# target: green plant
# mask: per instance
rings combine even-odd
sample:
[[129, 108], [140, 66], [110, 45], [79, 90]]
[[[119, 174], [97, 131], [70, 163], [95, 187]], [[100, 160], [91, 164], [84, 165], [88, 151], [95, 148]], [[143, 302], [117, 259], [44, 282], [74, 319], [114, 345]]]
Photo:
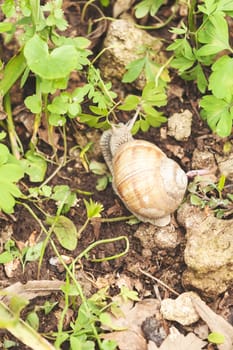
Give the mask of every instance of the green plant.
[[202, 118], [207, 121], [210, 128], [221, 137], [229, 136], [231, 133], [233, 117], [233, 92], [232, 73], [233, 61], [232, 57], [233, 49], [229, 42], [229, 28], [227, 16], [233, 17], [233, 3], [226, 0], [205, 0], [202, 4], [198, 5], [196, 0], [190, 0], [188, 8], [189, 11], [187, 24], [183, 23], [180, 28], [172, 28], [171, 32], [181, 37], [174, 40], [172, 44], [168, 46], [167, 50], [172, 51], [174, 56], [170, 66], [177, 69], [182, 78], [186, 80], [196, 80], [199, 91], [204, 94], [208, 91], [208, 95], [202, 96], [200, 103], [202, 108], [201, 113]]
[[[83, 37], [68, 38], [57, 32], [62, 32], [67, 28], [68, 24], [63, 16], [62, 5], [62, 1], [58, 0], [52, 0], [41, 6], [39, 0], [25, 2], [21, 1], [17, 14], [17, 19], [14, 18], [16, 10], [14, 1], [7, 0], [2, 4], [2, 9], [6, 17], [9, 18], [9, 25], [1, 29], [6, 31], [8, 41], [19, 28], [22, 32], [19, 43], [20, 47], [19, 52], [6, 64], [2, 70], [3, 78], [0, 83], [0, 89], [1, 95], [5, 96], [5, 109], [7, 113], [8, 128], [11, 133], [11, 143], [12, 149], [15, 154], [19, 155], [18, 137], [14, 129], [14, 124], [11, 113], [11, 105], [9, 92], [15, 81], [21, 77], [21, 87], [26, 83], [30, 70], [34, 75], [36, 80], [35, 89], [35, 93], [25, 98], [25, 105], [35, 115], [34, 128], [31, 140], [34, 147], [37, 142], [37, 133], [41, 123], [42, 115], [45, 115], [49, 124], [48, 130], [52, 144], [51, 129], [54, 126], [61, 126], [65, 124], [67, 117], [73, 118], [81, 113], [81, 102], [83, 102], [84, 96], [89, 93], [89, 98], [95, 99], [95, 92], [90, 90], [90, 86], [78, 89], [69, 93], [66, 91], [69, 80], [70, 73], [73, 71], [81, 71], [85, 65], [91, 65], [87, 57], [92, 53], [87, 48], [91, 42]], [[58, 96], [52, 96], [56, 91], [59, 92]], [[13, 16], [13, 26], [10, 20]]]
[[221, 176], [217, 184], [210, 182], [206, 185], [206, 180], [201, 178], [197, 176], [194, 181], [189, 184], [188, 190], [190, 193], [190, 201], [192, 205], [198, 206], [203, 209], [203, 208], [207, 207], [219, 218], [226, 218], [233, 213], [233, 195], [224, 190], [225, 184], [225, 176]]
[[209, 334], [208, 337], [208, 341], [215, 344], [223, 344], [225, 340], [225, 338], [223, 334], [217, 332], [213, 332]]
[[99, 176], [101, 176], [97, 179], [96, 188], [98, 191], [102, 191], [105, 190], [109, 182], [111, 182], [111, 176], [109, 172], [105, 163], [102, 163], [95, 160], [92, 160], [89, 165], [89, 167], [90, 171]]
[[22, 197], [22, 194], [17, 184], [17, 183], [24, 175], [23, 168], [21, 164], [10, 152], [8, 148], [4, 144], [0, 143], [0, 190], [1, 194], [0, 201], [0, 209], [9, 214], [13, 213], [15, 204], [16, 202], [16, 198]]
[[152, 16], [156, 16], [155, 15], [163, 3], [165, 1], [161, 0], [141, 0], [135, 7], [135, 14], [136, 18], [141, 18], [149, 14]]
[[164, 123], [167, 119], [163, 114], [153, 107], [160, 107], [166, 105], [167, 101], [167, 98], [164, 87], [158, 87], [152, 82], [150, 82], [145, 85], [141, 97], [137, 95], [128, 95], [122, 105], [118, 107], [120, 110], [129, 111], [136, 110], [139, 116], [139, 120], [136, 121], [132, 130], [134, 134], [140, 129], [144, 132], [148, 130], [150, 126], [157, 127]]
[[[101, 289], [97, 292], [87, 299], [82, 294], [81, 297], [82, 301], [77, 313], [75, 320], [70, 324], [71, 328], [71, 332], [67, 332], [60, 330], [59, 334], [54, 334], [56, 337], [56, 345], [60, 345], [63, 341], [69, 341], [72, 350], [74, 350], [78, 347], [82, 348], [82, 347], [94, 350], [95, 346], [94, 340], [96, 339], [100, 350], [115, 350], [118, 344], [114, 341], [101, 340], [99, 337], [99, 333], [103, 332], [103, 327], [106, 326], [110, 329], [115, 330], [120, 330], [120, 328], [116, 328], [111, 322], [110, 313], [119, 317], [120, 309], [120, 304], [121, 298], [126, 301], [129, 300], [138, 301], [139, 299], [136, 292], [130, 290], [126, 287], [122, 286], [119, 294], [113, 299], [108, 292], [108, 287]], [[66, 304], [65, 308], [66, 310], [75, 298], [80, 297], [80, 293], [74, 284], [73, 285], [68, 280], [66, 284], [62, 289], [64, 293]]]

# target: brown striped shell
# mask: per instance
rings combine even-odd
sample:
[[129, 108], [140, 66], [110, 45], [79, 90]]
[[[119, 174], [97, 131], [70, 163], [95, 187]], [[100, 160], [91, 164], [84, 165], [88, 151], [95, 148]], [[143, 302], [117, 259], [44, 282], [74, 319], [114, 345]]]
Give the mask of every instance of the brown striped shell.
[[187, 177], [185, 173], [175, 161], [167, 157], [164, 152], [152, 143], [142, 140], [136, 140], [129, 136], [126, 142], [120, 143], [112, 153], [107, 147], [111, 147], [112, 135], [111, 131], [107, 131], [101, 141], [101, 147], [106, 161], [112, 173], [113, 179], [113, 188], [129, 210], [140, 220], [145, 222], [149, 222], [158, 226], [166, 226], [170, 221], [170, 214], [176, 210], [182, 201], [187, 187]]

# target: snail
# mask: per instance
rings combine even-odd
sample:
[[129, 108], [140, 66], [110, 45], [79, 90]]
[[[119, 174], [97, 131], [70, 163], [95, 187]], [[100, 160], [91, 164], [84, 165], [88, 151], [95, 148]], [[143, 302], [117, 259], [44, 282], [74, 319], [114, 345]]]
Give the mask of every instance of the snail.
[[132, 137], [131, 130], [137, 117], [136, 114], [128, 123], [124, 124], [112, 125], [112, 128], [103, 132], [100, 141], [100, 145], [103, 156], [112, 175], [112, 183], [114, 191], [120, 198], [129, 211], [137, 218], [141, 221], [150, 223], [157, 226], [165, 226], [170, 223], [171, 214], [176, 210], [183, 200], [187, 185], [187, 177], [185, 173], [175, 161], [167, 157], [165, 153], [153, 143], [143, 140], [137, 140]]

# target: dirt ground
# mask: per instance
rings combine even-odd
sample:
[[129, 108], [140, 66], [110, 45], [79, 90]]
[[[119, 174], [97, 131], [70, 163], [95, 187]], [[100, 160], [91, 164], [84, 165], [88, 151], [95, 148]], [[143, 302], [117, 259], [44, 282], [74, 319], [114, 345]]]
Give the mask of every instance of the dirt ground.
[[[123, 221], [113, 223], [89, 224], [81, 236], [76, 250], [68, 253], [57, 244], [60, 254], [75, 257], [95, 240], [126, 235], [130, 243], [129, 252], [121, 258], [100, 263], [93, 263], [86, 259], [82, 259], [77, 269], [77, 276], [81, 276], [86, 293], [90, 295], [96, 291], [95, 281], [101, 277], [112, 281], [111, 289], [113, 294], [117, 288], [114, 282], [120, 275], [126, 275], [132, 280], [132, 284], [139, 294], [140, 299], [151, 297], [156, 297], [155, 282], [149, 277], [143, 271], [159, 279], [179, 294], [185, 291], [181, 279], [185, 266], [183, 254], [186, 240], [184, 229], [180, 227], [181, 243], [173, 250], [158, 249], [156, 246], [151, 248], [150, 254], [146, 255], [142, 253], [143, 249], [141, 241], [134, 235], [140, 224], [130, 225]], [[193, 151], [207, 145], [212, 152], [219, 152], [223, 144], [223, 140], [215, 137], [201, 119], [198, 113], [198, 90], [193, 82], [185, 82], [171, 72], [173, 86], [183, 89], [182, 100], [172, 92], [169, 96], [167, 105], [163, 110], [165, 115], [169, 116], [175, 112], [187, 109], [191, 111], [193, 115], [192, 133], [187, 141], [177, 142], [169, 136], [165, 139], [161, 138], [161, 130], [152, 128], [146, 133], [139, 133], [136, 137], [141, 138], [154, 142], [169, 156], [177, 161], [186, 172], [190, 170]], [[102, 217], [106, 218], [126, 215], [130, 214], [116, 195], [110, 185], [102, 192], [96, 191], [96, 183], [98, 176], [85, 169], [78, 158], [68, 162], [52, 180], [50, 185], [67, 184], [71, 189], [91, 192], [93, 200], [102, 203], [104, 207]], [[24, 207], [17, 205], [13, 215], [0, 214], [0, 237], [10, 226], [12, 233], [11, 237], [17, 242], [26, 242], [32, 234], [40, 235], [40, 226]], [[78, 141], [87, 142], [94, 139], [94, 144], [88, 153], [88, 161], [95, 160], [103, 162], [103, 158], [99, 148], [98, 141], [101, 133], [78, 123], [77, 120], [69, 124], [67, 129], [68, 149], [76, 146]], [[4, 266], [0, 264], [0, 287], [4, 288], [17, 282], [25, 283], [29, 281], [38, 279], [38, 262], [28, 262], [23, 272], [21, 264], [13, 271], [11, 276], [7, 276]], [[40, 271], [39, 279], [50, 280], [58, 279], [63, 281], [65, 277], [65, 271], [50, 264], [50, 259], [54, 254], [52, 248], [48, 244]], [[22, 98], [26, 96], [31, 88], [28, 83], [24, 90], [24, 96], [18, 93], [16, 88], [12, 94], [17, 131], [24, 144], [24, 149], [28, 148], [29, 137], [27, 131], [18, 111], [18, 106], [22, 104]], [[79, 229], [85, 223], [86, 213], [82, 199], [87, 197], [83, 194], [78, 194], [78, 205], [71, 209], [68, 216]], [[123, 251], [125, 247], [124, 240], [106, 245], [100, 246], [89, 253], [92, 257], [99, 258]], [[39, 330], [43, 335], [56, 330], [57, 321], [56, 312], [60, 304], [47, 316], [40, 312], [40, 326]], [[42, 305], [46, 299], [52, 302], [60, 300], [61, 294], [56, 291], [47, 296], [33, 299], [23, 313], [22, 317], [36, 305]], [[51, 147], [41, 139], [39, 139], [38, 149], [49, 157], [52, 152]], [[221, 300], [221, 296], [214, 300], [204, 295], [204, 300], [216, 311]], [[107, 28], [93, 48], [94, 53], [99, 52], [102, 46], [102, 42], [106, 34]], [[159, 286], [161, 299], [173, 295], [167, 289]], [[54, 213], [55, 208], [51, 207], [51, 202], [43, 202], [43, 209], [48, 212]], [[70, 18], [72, 26], [78, 25], [78, 17], [75, 13], [71, 13]], [[159, 13], [160, 18], [166, 18], [169, 7], [169, 3]], [[174, 147], [179, 147], [182, 151], [183, 157], [174, 157]], [[162, 29], [155, 34], [169, 39], [169, 34], [166, 30]], [[0, 338], [13, 339], [6, 331], [0, 330]], [[61, 138], [58, 142], [58, 156], [63, 150]], [[11, 54], [13, 49], [6, 46], [4, 56], [7, 61], [9, 48]], [[51, 163], [48, 169], [48, 176], [56, 169]], [[129, 117], [124, 113], [118, 116], [120, 120], [125, 120]], [[29, 349], [22, 344], [20, 346], [11, 348], [24, 350]], [[171, 26], [179, 22], [180, 18], [177, 16]], [[176, 325], [185, 333], [187, 328]], [[86, 285], [85, 278], [89, 279], [93, 282]], [[64, 7], [68, 6], [70, 0], [65, 0]], [[109, 9], [105, 9], [106, 15], [111, 15]], [[83, 83], [74, 79], [74, 85]], [[176, 223], [176, 213], [172, 219]], [[22, 188], [28, 184], [21, 183]], [[33, 209], [37, 212], [36, 205]], [[231, 293], [230, 288], [227, 292]]]

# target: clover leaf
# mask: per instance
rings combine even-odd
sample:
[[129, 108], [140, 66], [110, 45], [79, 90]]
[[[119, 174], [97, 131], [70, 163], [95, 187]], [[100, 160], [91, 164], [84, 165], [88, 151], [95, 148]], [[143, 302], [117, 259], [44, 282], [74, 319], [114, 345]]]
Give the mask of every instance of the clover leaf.
[[210, 76], [209, 81], [209, 87], [217, 98], [230, 98], [233, 94], [233, 59], [226, 55], [224, 55], [215, 62], [212, 67], [213, 72]]
[[70, 45], [63, 45], [49, 52], [48, 44], [43, 40], [36, 34], [25, 44], [24, 55], [27, 61], [27, 63], [32, 72], [45, 79], [58, 79], [63, 78], [67, 76], [76, 68], [78, 61], [77, 51], [74, 46]]
[[13, 213], [15, 204], [15, 198], [21, 197], [22, 193], [16, 184], [24, 175], [24, 173], [19, 161], [14, 158], [10, 153], [8, 149], [4, 144], [0, 144], [0, 194], [1, 192], [0, 201], [0, 209], [9, 214]]

